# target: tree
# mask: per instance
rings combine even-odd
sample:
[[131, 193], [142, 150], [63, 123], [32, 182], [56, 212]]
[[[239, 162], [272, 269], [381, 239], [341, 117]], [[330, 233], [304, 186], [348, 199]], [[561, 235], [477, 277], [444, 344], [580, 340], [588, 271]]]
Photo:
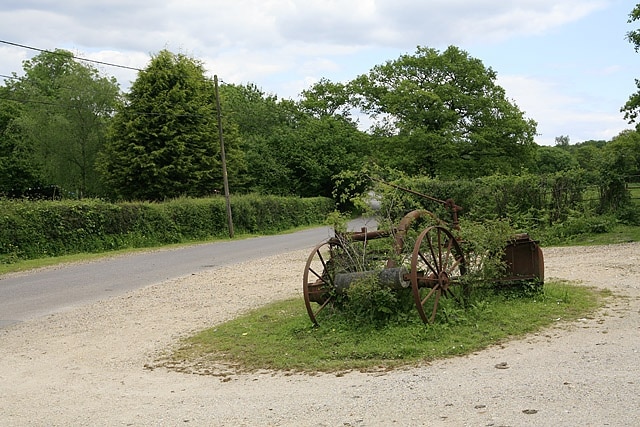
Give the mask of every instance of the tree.
[[586, 171], [588, 181], [591, 183], [597, 182], [598, 178], [599, 161], [602, 153], [602, 149], [607, 143], [607, 141], [601, 140], [590, 140], [575, 144], [572, 148], [571, 152], [577, 162], [580, 168]]
[[291, 159], [290, 166], [295, 172], [299, 186], [299, 193], [303, 195], [317, 194], [329, 197], [332, 196], [334, 184], [336, 177], [346, 171], [360, 171], [363, 165], [372, 160], [371, 137], [358, 128], [358, 124], [352, 117], [351, 96], [346, 85], [339, 83], [333, 83], [325, 79], [321, 79], [309, 89], [302, 92], [300, 100], [297, 105], [300, 111], [300, 118], [296, 133], [299, 147]]
[[104, 143], [106, 126], [119, 100], [120, 93], [118, 85], [114, 78], [103, 77], [95, 68], [75, 61], [72, 53], [64, 50], [57, 50], [53, 52], [44, 52], [23, 63], [24, 77], [14, 78], [7, 87], [10, 99], [24, 103], [20, 116], [12, 122], [28, 150], [33, 153], [34, 165], [41, 169], [42, 179], [49, 184], [56, 184], [80, 197], [100, 194], [99, 182], [95, 168], [95, 160]]
[[[127, 199], [146, 200], [161, 200], [185, 195], [197, 197], [213, 194], [223, 188], [216, 116], [214, 82], [204, 76], [205, 70], [200, 62], [181, 54], [176, 54], [163, 50], [153, 57], [148, 67], [139, 73], [126, 98], [126, 102], [114, 117], [108, 141], [101, 157], [101, 171], [105, 181], [116, 197]], [[233, 189], [233, 179], [244, 167], [241, 153], [238, 149], [239, 141], [235, 127], [223, 124], [230, 185]]]
[[274, 95], [266, 94], [254, 85], [239, 86], [226, 84], [222, 89], [222, 99], [231, 119], [236, 123], [243, 141], [248, 168], [249, 189], [260, 193], [304, 196], [332, 196], [333, 177], [348, 168], [358, 169], [360, 164], [366, 157], [365, 149], [367, 136], [363, 133], [342, 109], [343, 100], [334, 101], [334, 96], [342, 96], [340, 90], [333, 91], [338, 86], [323, 80], [303, 93], [299, 102], [280, 100]]
[[602, 149], [598, 160], [599, 168], [600, 206], [601, 211], [605, 211], [610, 210], [615, 211], [624, 206], [630, 202], [630, 195], [627, 185], [630, 179], [636, 178], [640, 173], [640, 132], [633, 130], [625, 130], [615, 137], [606, 145]]
[[518, 107], [507, 99], [504, 90], [495, 83], [496, 73], [490, 68], [486, 68], [480, 60], [471, 57], [465, 52], [452, 46], [442, 52], [431, 48], [419, 47], [414, 55], [402, 55], [399, 59], [374, 67], [368, 74], [357, 77], [349, 86], [356, 106], [377, 121], [373, 134], [386, 136], [380, 140], [386, 145], [387, 158], [394, 157], [401, 168], [407, 173], [446, 177], [475, 177], [495, 172], [512, 173], [532, 161], [535, 150], [534, 136], [536, 132], [536, 122], [525, 117]]
[[241, 85], [225, 84], [220, 89], [223, 106], [226, 116], [237, 126], [238, 132], [243, 142], [243, 149], [247, 167], [245, 186], [247, 190], [264, 194], [287, 195], [295, 194], [292, 173], [286, 166], [287, 146], [295, 139], [292, 135], [294, 127], [290, 124], [295, 121], [296, 110], [292, 102], [278, 99], [275, 95], [266, 94], [254, 84]]
[[[640, 30], [634, 30], [627, 33], [627, 38], [629, 42], [633, 44], [636, 52], [640, 51]], [[636, 4], [636, 5], [629, 15], [627, 23], [632, 23], [640, 19], [640, 4]]]
[[619, 160], [620, 166], [618, 170], [620, 174], [628, 178], [640, 176], [640, 132], [635, 130], [624, 130], [612, 139], [602, 150], [605, 155], [610, 154], [614, 154]]
[[339, 116], [349, 120], [351, 115], [349, 94], [347, 88], [344, 84], [332, 82], [324, 78], [307, 89], [302, 92], [299, 106], [301, 110], [317, 118], [329, 116]]
[[555, 147], [542, 146], [537, 149], [536, 155], [535, 170], [540, 174], [552, 174], [557, 172], [566, 171], [578, 167], [579, 165], [576, 159], [561, 145], [556, 144]]
[[[621, 110], [624, 114], [624, 118], [631, 124], [636, 122], [637, 117], [640, 112], [640, 79], [635, 79], [636, 86], [639, 90], [631, 95]], [[627, 38], [629, 42], [633, 44], [636, 52], [640, 51], [640, 30], [634, 30], [627, 33]], [[636, 4], [635, 8], [632, 11], [629, 16], [628, 23], [633, 23], [640, 20], [640, 4]], [[635, 125], [640, 128], [640, 124]]]
[[565, 135], [560, 135], [562, 136], [555, 137], [555, 146], [560, 148], [567, 149], [570, 147], [570, 137]]
[[32, 147], [25, 143], [17, 123], [22, 114], [22, 104], [16, 102], [9, 99], [6, 88], [0, 88], [0, 134], [0, 195], [19, 196], [25, 194], [29, 188], [42, 186], [42, 179], [38, 165], [34, 158]]
[[365, 145], [367, 138], [349, 121], [341, 117], [325, 116], [319, 118], [307, 116], [302, 116], [294, 133], [294, 138], [285, 159], [288, 168], [292, 171], [296, 194], [303, 197], [318, 196], [332, 197], [334, 176], [346, 170], [359, 170], [367, 158], [366, 153], [359, 149]]

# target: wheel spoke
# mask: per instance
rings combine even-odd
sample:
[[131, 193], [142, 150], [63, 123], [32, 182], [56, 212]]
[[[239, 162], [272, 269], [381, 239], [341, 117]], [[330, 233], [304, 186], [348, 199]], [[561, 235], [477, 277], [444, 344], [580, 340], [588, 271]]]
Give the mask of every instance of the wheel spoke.
[[[454, 287], [449, 287], [449, 289], [447, 289], [448, 296], [454, 299], [458, 304], [463, 305], [464, 305], [464, 302], [461, 297], [454, 292], [452, 288]], [[456, 287], [461, 287], [461, 285], [456, 285]]]
[[434, 303], [431, 317], [430, 318], [430, 323], [433, 323], [435, 319], [436, 314], [439, 301], [441, 295], [441, 291], [439, 288], [436, 294]]
[[435, 267], [434, 274], [439, 275], [440, 271], [440, 266], [438, 262], [439, 258], [435, 255], [432, 239], [428, 236], [426, 237], [429, 237], [426, 244], [428, 244], [432, 259], [435, 263]]
[[434, 275], [438, 275], [438, 272], [436, 268], [431, 265], [431, 264], [423, 254], [421, 251], [419, 254], [420, 257], [429, 269]]
[[428, 300], [438, 289], [438, 287], [437, 286], [433, 286], [435, 287], [431, 288], [427, 295], [421, 300], [421, 305], [424, 306]]
[[444, 271], [442, 269], [446, 264], [443, 263], [442, 252], [442, 234], [440, 228], [436, 229], [437, 233], [436, 232], [437, 238], [437, 248], [438, 256], [437, 261], [439, 269], [439, 273], [440, 272]]
[[316, 270], [310, 267], [309, 270], [315, 276], [320, 280], [326, 283], [322, 276], [315, 271]]
[[316, 252], [317, 255], [323, 267], [323, 269], [326, 269], [326, 262], [325, 262], [321, 252], [319, 248]]
[[463, 261], [459, 258], [455, 258], [455, 260], [453, 264], [446, 270], [449, 274], [453, 273], [456, 269], [457, 268], [461, 265], [461, 261]]
[[325, 301], [325, 302], [321, 304], [317, 310], [315, 310], [314, 315], [315, 316], [316, 316], [333, 300], [333, 296], [329, 296]]
[[442, 265], [445, 266], [446, 266], [449, 264], [449, 260], [452, 254], [452, 244], [453, 244], [451, 239], [448, 239], [446, 243], [447, 243], [446, 252], [446, 256], [444, 261]]

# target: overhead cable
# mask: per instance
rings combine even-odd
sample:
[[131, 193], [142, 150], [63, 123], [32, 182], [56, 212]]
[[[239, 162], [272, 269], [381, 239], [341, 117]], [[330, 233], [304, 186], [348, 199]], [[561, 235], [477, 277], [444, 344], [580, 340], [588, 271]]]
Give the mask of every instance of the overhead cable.
[[[83, 61], [100, 64], [102, 65], [127, 69], [138, 71], [142, 71], [141, 69], [133, 67], [111, 63], [95, 60], [79, 57], [72, 54], [72, 58], [78, 60]], [[8, 41], [0, 40], [0, 43], [13, 46], [45, 53], [56, 54], [58, 52], [38, 48]]]

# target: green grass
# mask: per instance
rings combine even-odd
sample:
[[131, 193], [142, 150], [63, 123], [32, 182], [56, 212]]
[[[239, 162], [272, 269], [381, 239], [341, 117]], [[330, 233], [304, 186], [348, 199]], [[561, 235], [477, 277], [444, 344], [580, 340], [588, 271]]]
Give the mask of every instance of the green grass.
[[614, 227], [612, 231], [606, 233], [590, 234], [581, 234], [567, 239], [557, 246], [584, 246], [597, 245], [614, 244], [634, 242], [640, 241], [640, 227], [619, 224]]
[[[569, 321], [588, 315], [601, 306], [608, 293], [564, 282], [546, 283], [543, 291], [532, 296], [517, 297], [493, 293], [475, 297], [475, 303], [465, 310], [446, 303], [439, 311], [439, 321], [432, 325], [423, 325], [415, 312], [404, 321], [377, 329], [363, 325], [349, 324], [341, 315], [330, 315], [320, 319], [320, 327], [312, 327], [301, 298], [277, 302], [248, 313], [231, 321], [203, 331], [183, 341], [178, 349], [165, 361], [165, 366], [180, 366], [181, 370], [211, 373], [215, 371], [215, 366], [225, 366], [237, 371], [274, 370], [279, 371], [331, 372], [384, 370], [424, 363], [432, 360], [468, 354], [495, 344], [536, 331], [561, 321]], [[447, 313], [446, 322], [440, 313]]]

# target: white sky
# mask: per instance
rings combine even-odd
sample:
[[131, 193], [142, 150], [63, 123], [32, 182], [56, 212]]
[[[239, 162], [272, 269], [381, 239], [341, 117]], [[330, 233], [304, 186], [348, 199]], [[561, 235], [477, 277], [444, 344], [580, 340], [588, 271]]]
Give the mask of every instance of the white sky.
[[[635, 28], [626, 21], [635, 4], [626, 0], [158, 0], [3, 0], [0, 6], [0, 40], [50, 50], [57, 48], [67, 49], [82, 57], [140, 68], [145, 68], [151, 55], [163, 49], [183, 53], [203, 61], [210, 73], [229, 83], [254, 83], [265, 91], [283, 98], [293, 98], [323, 77], [335, 82], [345, 82], [367, 72], [374, 66], [414, 52], [418, 45], [443, 50], [455, 44], [498, 72], [498, 83], [506, 89], [507, 95], [531, 118], [538, 122], [538, 144], [553, 145], [556, 136], [568, 135], [573, 143], [591, 139], [610, 139], [624, 129], [633, 128], [624, 121], [620, 108], [636, 89], [634, 79], [640, 77], [640, 56], [625, 39], [626, 32]], [[22, 61], [39, 53], [0, 43], [0, 75], [22, 74]], [[109, 67], [99, 67], [105, 74], [116, 76], [125, 91], [136, 76], [135, 71]]]

